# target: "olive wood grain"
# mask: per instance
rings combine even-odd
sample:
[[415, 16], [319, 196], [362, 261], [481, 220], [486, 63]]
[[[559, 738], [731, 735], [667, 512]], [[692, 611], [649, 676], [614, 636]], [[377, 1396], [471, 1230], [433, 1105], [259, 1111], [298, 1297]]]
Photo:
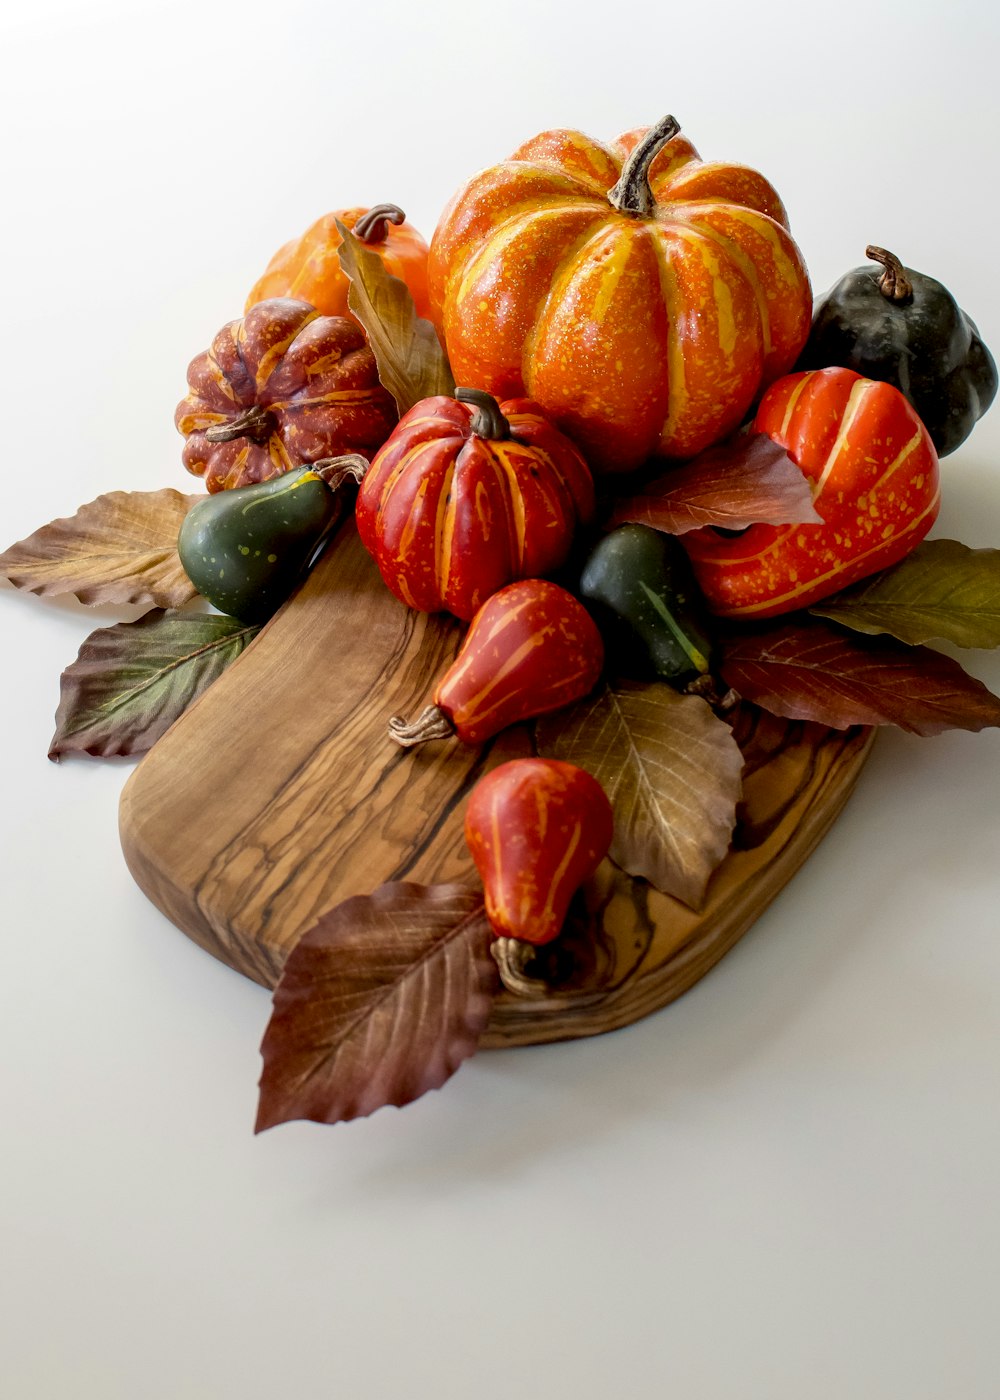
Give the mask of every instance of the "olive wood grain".
[[[123, 789], [119, 824], [126, 862], [140, 887], [171, 921], [209, 952], [266, 987], [275, 984], [288, 951], [319, 915], [344, 899], [391, 880], [476, 882], [461, 832], [465, 800], [474, 782], [497, 763], [532, 751], [528, 728], [510, 730], [479, 750], [452, 740], [404, 751], [389, 739], [385, 725], [391, 714], [417, 714], [460, 643], [461, 627], [448, 618], [411, 612], [386, 591], [349, 520], [301, 588], [222, 677], [186, 712], [140, 763]], [[847, 800], [870, 746], [872, 732], [789, 723], [750, 710], [736, 714], [735, 730], [746, 759], [744, 800], [732, 850], [713, 878], [705, 908], [696, 914], [606, 861], [575, 903], [565, 933], [541, 955], [533, 973], [556, 987], [534, 996], [500, 995], [484, 1044], [513, 1045], [593, 1035], [625, 1025], [661, 1007], [691, 986], [736, 942], [814, 848]]]

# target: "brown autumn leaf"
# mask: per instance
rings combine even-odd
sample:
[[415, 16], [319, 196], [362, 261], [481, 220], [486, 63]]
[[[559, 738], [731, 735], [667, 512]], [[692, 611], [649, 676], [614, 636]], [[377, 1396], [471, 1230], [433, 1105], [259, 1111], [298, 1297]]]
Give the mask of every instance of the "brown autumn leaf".
[[821, 523], [823, 518], [815, 511], [809, 481], [786, 451], [767, 434], [742, 435], [704, 452], [685, 465], [674, 468], [644, 487], [643, 492], [616, 502], [610, 524], [640, 523], [676, 536], [707, 525], [738, 531], [756, 523], [778, 524]]
[[897, 565], [873, 575], [854, 587], [814, 605], [809, 611], [866, 634], [887, 633], [912, 646], [937, 638], [961, 647], [989, 649], [1000, 646], [1000, 549], [974, 549], [954, 540], [938, 539], [923, 541]]
[[350, 283], [348, 307], [364, 328], [376, 359], [380, 382], [394, 396], [400, 417], [419, 401], [430, 396], [451, 394], [456, 386], [447, 359], [432, 323], [418, 316], [411, 294], [405, 284], [389, 272], [380, 257], [365, 246], [338, 219], [336, 226], [343, 240], [338, 250], [339, 262]]
[[63, 672], [55, 732], [48, 755], [52, 760], [73, 751], [103, 758], [144, 753], [247, 646], [260, 629], [217, 614], [181, 615], [152, 611], [138, 620], [96, 630], [84, 641], [76, 661]]
[[363, 1117], [386, 1105], [401, 1107], [444, 1083], [476, 1049], [500, 987], [498, 971], [490, 951], [493, 936], [484, 911], [482, 892], [458, 885], [425, 886], [397, 881], [382, 885], [369, 896], [351, 897], [323, 916], [292, 949], [274, 994], [274, 1009], [261, 1046], [263, 1062], [256, 1132], [296, 1118], [331, 1123]]
[[42, 596], [74, 595], [83, 604], [134, 604], [167, 608], [179, 607], [198, 596], [179, 560], [176, 547], [179, 528], [190, 507], [201, 497], [166, 488], [155, 491], [117, 491], [108, 493], [81, 507], [73, 516], [55, 520], [0, 554], [0, 570], [14, 586]]
[[1000, 725], [1000, 700], [952, 659], [930, 648], [907, 646], [889, 639], [851, 636], [818, 619], [797, 619], [768, 630], [756, 630], [723, 639], [721, 675], [742, 697], [779, 716], [844, 729], [854, 725], [894, 725], [924, 737], [951, 729], [979, 730]]
[[742, 756], [729, 728], [700, 697], [682, 695], [665, 683], [620, 682], [597, 693], [593, 698], [539, 721], [535, 731], [541, 754], [569, 761], [587, 770], [603, 784], [614, 810], [615, 832], [609, 855], [628, 873], [642, 878], [696, 910], [702, 906], [711, 874], [727, 853], [736, 819], [736, 806], [741, 794]]

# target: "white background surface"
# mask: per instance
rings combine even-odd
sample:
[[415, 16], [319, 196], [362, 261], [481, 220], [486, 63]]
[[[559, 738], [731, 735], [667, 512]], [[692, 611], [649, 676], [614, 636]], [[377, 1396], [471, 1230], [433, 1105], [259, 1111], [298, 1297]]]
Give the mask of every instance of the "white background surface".
[[[686, 1400], [993, 1400], [998, 1395], [1000, 986], [1000, 735], [882, 736], [845, 815], [808, 865], [719, 968], [674, 1007], [610, 1038], [480, 1056], [419, 1104], [332, 1129], [297, 1123], [252, 1137], [266, 994], [198, 951], [146, 902], [124, 869], [115, 823], [128, 763], [46, 762], [60, 673], [90, 630], [126, 614], [2, 593], [2, 973], [0, 999], [0, 1392], [11, 1400], [315, 1400], [686, 1396]], [[782, 194], [819, 291], [878, 242], [951, 285], [996, 351], [1000, 346], [997, 258], [998, 11], [990, 2], [893, 5], [459, 3], [35, 3], [3, 12], [3, 136], [2, 545], [111, 488], [188, 487], [171, 418], [188, 362], [233, 315], [274, 248], [330, 207], [394, 199], [427, 234], [456, 185], [545, 126], [574, 125], [606, 138], [672, 110], [706, 157], [738, 159], [766, 171]], [[945, 465], [940, 535], [1000, 546], [1000, 408]], [[967, 665], [1000, 690], [1000, 658], [976, 653]]]

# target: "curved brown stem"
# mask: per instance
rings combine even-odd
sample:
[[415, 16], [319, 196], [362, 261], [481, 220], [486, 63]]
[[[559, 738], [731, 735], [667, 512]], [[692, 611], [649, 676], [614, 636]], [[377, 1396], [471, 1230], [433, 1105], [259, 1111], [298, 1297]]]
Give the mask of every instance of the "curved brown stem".
[[242, 437], [248, 437], [258, 444], [266, 442], [277, 426], [277, 421], [271, 411], [258, 404], [254, 404], [236, 418], [225, 424], [221, 424], [206, 430], [204, 435], [207, 441], [214, 444], [227, 442]]
[[698, 677], [687, 684], [684, 688], [684, 694], [698, 696], [705, 699], [717, 714], [724, 714], [738, 703], [739, 697], [735, 690], [729, 688], [721, 695], [711, 674], [706, 674]]
[[369, 461], [359, 454], [345, 454], [340, 456], [322, 459], [310, 464], [310, 468], [333, 491], [337, 491], [350, 477], [357, 483], [361, 482], [369, 467]]
[[501, 412], [497, 400], [484, 391], [466, 387], [455, 387], [454, 396], [458, 401], [475, 406], [476, 411], [471, 421], [470, 427], [473, 435], [496, 442], [510, 438], [510, 424]]
[[358, 219], [353, 230], [356, 237], [362, 242], [368, 245], [384, 242], [388, 235], [388, 224], [399, 225], [405, 221], [404, 211], [394, 204], [384, 203], [374, 206]]
[[412, 747], [427, 741], [453, 737], [455, 733], [454, 727], [437, 705], [431, 704], [426, 707], [414, 721], [409, 722], [402, 716], [393, 716], [388, 722], [388, 731], [391, 738], [402, 747]]
[[544, 980], [530, 975], [525, 969], [535, 956], [535, 949], [533, 945], [522, 940], [500, 935], [491, 945], [490, 951], [498, 968], [502, 984], [507, 991], [520, 998], [539, 999], [550, 994], [551, 989]]
[[650, 129], [628, 157], [618, 181], [607, 195], [610, 204], [621, 213], [634, 217], [647, 217], [653, 212], [655, 202], [649, 182], [649, 171], [653, 161], [663, 146], [681, 131], [679, 125], [673, 116], [668, 115]]
[[881, 264], [884, 269], [878, 281], [879, 289], [888, 300], [897, 301], [906, 301], [912, 297], [913, 289], [904, 267], [896, 255], [889, 251], [876, 245], [867, 245], [865, 252], [867, 257]]

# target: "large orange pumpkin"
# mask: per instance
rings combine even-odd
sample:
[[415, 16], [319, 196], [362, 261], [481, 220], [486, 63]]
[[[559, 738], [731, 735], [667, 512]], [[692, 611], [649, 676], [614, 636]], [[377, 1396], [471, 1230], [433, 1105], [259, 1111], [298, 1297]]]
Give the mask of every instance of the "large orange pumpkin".
[[339, 221], [381, 258], [389, 271], [408, 286], [420, 316], [431, 316], [427, 284], [427, 244], [417, 230], [405, 220], [404, 212], [393, 204], [381, 204], [368, 209], [357, 207], [334, 211], [319, 218], [300, 236], [283, 245], [275, 254], [247, 298], [245, 310], [268, 298], [285, 297], [306, 301], [328, 316], [348, 316], [349, 279], [340, 267], [338, 251], [342, 241], [335, 224]]
[[526, 393], [583, 447], [593, 467], [613, 471], [634, 469], [648, 457], [689, 458], [725, 436], [740, 423], [767, 385], [790, 369], [808, 337], [812, 306], [808, 275], [777, 194], [763, 176], [743, 166], [702, 162], [671, 117], [653, 128], [624, 135], [611, 148], [572, 130], [547, 131], [519, 148], [510, 160], [481, 172], [450, 202], [433, 237], [429, 263], [430, 293], [456, 378], [505, 399]]

